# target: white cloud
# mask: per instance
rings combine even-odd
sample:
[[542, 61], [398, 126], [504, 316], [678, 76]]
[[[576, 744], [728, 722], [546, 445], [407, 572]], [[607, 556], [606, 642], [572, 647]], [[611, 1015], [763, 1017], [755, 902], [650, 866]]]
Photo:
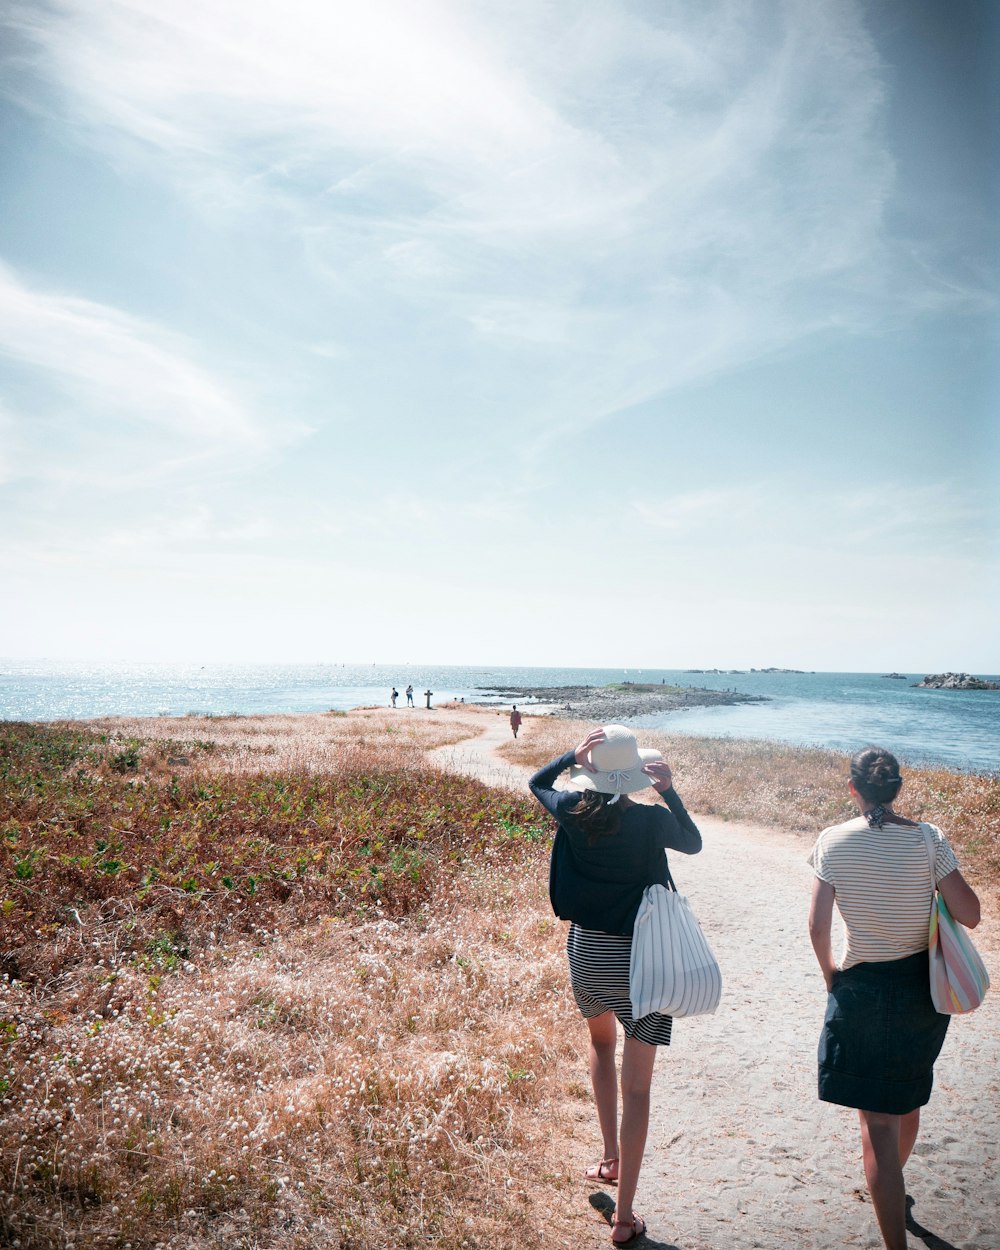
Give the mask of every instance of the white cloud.
[[[96, 222], [162, 195], [163, 257], [130, 273], [169, 308], [211, 287], [198, 342], [86, 297], [87, 256], [75, 254], [73, 284], [59, 280], [59, 250], [75, 246], [68, 231], [44, 259], [36, 238], [20, 252], [51, 275], [44, 286], [0, 267], [0, 349], [11, 362], [10, 415], [17, 423], [0, 471], [37, 480], [10, 491], [6, 518], [35, 537], [17, 556], [30, 579], [33, 549], [72, 571], [80, 553], [176, 572], [196, 562], [210, 590], [220, 555], [288, 567], [289, 602], [309, 588], [411, 582], [416, 604], [422, 579], [513, 586], [544, 600], [552, 581], [524, 570], [526, 552], [588, 534], [590, 504], [553, 482], [554, 440], [567, 436], [608, 464], [643, 454], [632, 430], [654, 431], [654, 408], [631, 420], [630, 407], [823, 336], [897, 328], [915, 317], [978, 305], [960, 281], [942, 282], [932, 248], [912, 250], [886, 237], [897, 172], [885, 144], [885, 86], [860, 2], [809, 6], [798, 0], [675, 0], [666, 4], [375, 0], [350, 7], [345, 0], [108, 0], [8, 0], [0, 21], [18, 30], [20, 67], [3, 88], [48, 109], [46, 131], [95, 174], [83, 197]], [[774, 480], [751, 489], [716, 489], [726, 477], [677, 464], [682, 494], [635, 499], [628, 474], [592, 475], [607, 517], [600, 557], [642, 586], [661, 561], [692, 603], [743, 582], [816, 601], [843, 577], [843, 544], [891, 539], [909, 576], [983, 528], [951, 484], [917, 497], [886, 483], [887, 497], [845, 489], [847, 456], [817, 467], [808, 489], [778, 476], [809, 449], [774, 446]], [[261, 472], [266, 454], [296, 433], [272, 411], [313, 413], [328, 466], [276, 455]], [[640, 526], [654, 548], [617, 555]], [[124, 252], [113, 274], [126, 290], [131, 268]], [[384, 591], [386, 608], [407, 602], [397, 588]], [[109, 503], [101, 489], [111, 478], [121, 489]]]
[[909, 297], [882, 245], [881, 216], [895, 173], [881, 137], [882, 82], [859, 6], [750, 5], [732, 0], [630, 12], [618, 4], [480, 7], [439, 0], [414, 7], [403, 0], [376, 0], [361, 6], [293, 0], [279, 7], [262, 0], [126, 0], [96, 8], [84, 0], [54, 0], [50, 8], [19, 10], [43, 69], [66, 92], [74, 113], [103, 143], [125, 135], [156, 158], [151, 168], [199, 202], [206, 197], [252, 213], [269, 197], [299, 233], [312, 275], [331, 285], [341, 303], [362, 299], [399, 310], [433, 310], [442, 351], [475, 350], [482, 341], [505, 354], [527, 352], [540, 375], [524, 375], [531, 402], [511, 394], [511, 416], [529, 464], [570, 428], [578, 430], [668, 390], [771, 353], [829, 326], [873, 324]]
[[919, 483], [896, 480], [883, 474], [877, 486], [835, 488], [777, 476], [745, 487], [689, 491], [670, 496], [635, 500], [632, 507], [643, 525], [672, 537], [681, 536], [690, 549], [676, 558], [686, 560], [692, 551], [693, 568], [711, 551], [711, 559], [746, 563], [751, 552], [779, 554], [795, 569], [795, 585], [802, 587], [813, 562], [821, 584], [829, 576], [831, 561], [846, 560], [869, 578], [897, 576], [905, 561], [907, 576], [940, 560], [979, 569], [983, 577], [998, 555], [995, 533], [995, 504], [956, 480], [941, 480]]
[[636, 501], [633, 506], [642, 524], [652, 528], [673, 533], [687, 533], [705, 528], [715, 528], [728, 526], [739, 520], [751, 517], [759, 510], [760, 498], [756, 490], [726, 490], [706, 489], [684, 493], [658, 500]]
[[279, 8], [265, 0], [179, 0], [168, 6], [137, 0], [95, 7], [83, 0], [56, 0], [46, 9], [21, 5], [18, 25], [44, 48], [61, 83], [86, 104], [90, 120], [116, 127], [163, 151], [215, 157], [231, 155], [231, 144], [253, 142], [256, 157], [267, 157], [276, 171], [290, 176], [341, 144], [358, 154], [386, 151], [444, 162], [456, 157], [484, 163], [503, 153], [532, 146], [546, 123], [545, 111], [527, 91], [517, 91], [501, 59], [460, 7], [430, 0], [416, 7], [399, 0], [373, 0], [362, 6], [289, 0]]
[[987, 497], [958, 480], [946, 479], [924, 483], [884, 482], [878, 486], [837, 493], [826, 505], [828, 513], [837, 518], [846, 543], [868, 543], [873, 551], [908, 548], [928, 559], [940, 555], [957, 559], [966, 552], [971, 560], [1000, 556], [1000, 534], [997, 530], [997, 504], [995, 498]]
[[14, 420], [5, 409], [4, 405], [0, 404], [0, 486], [16, 477], [14, 446], [13, 440], [15, 424]]
[[264, 440], [264, 430], [228, 388], [190, 358], [188, 346], [176, 336], [111, 307], [71, 295], [42, 292], [25, 285], [10, 267], [0, 263], [0, 351], [20, 364], [39, 369], [73, 393], [129, 419], [148, 422], [201, 443], [224, 442], [258, 447]]

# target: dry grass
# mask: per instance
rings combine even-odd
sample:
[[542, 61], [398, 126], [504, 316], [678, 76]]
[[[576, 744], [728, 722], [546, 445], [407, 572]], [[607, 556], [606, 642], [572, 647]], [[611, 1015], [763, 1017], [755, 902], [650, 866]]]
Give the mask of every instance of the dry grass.
[[[765, 741], [687, 737], [640, 730], [641, 743], [661, 749], [675, 770], [678, 790], [691, 810], [732, 820], [803, 833], [811, 840], [820, 829], [857, 814], [846, 792], [849, 755], [831, 750], [791, 746]], [[899, 808], [911, 817], [938, 823], [955, 847], [966, 875], [977, 887], [995, 893], [1000, 885], [1000, 775], [983, 776], [938, 769], [904, 768], [906, 782]], [[529, 733], [501, 748], [502, 755], [513, 763], [536, 767], [579, 742], [593, 725], [538, 717], [531, 720]]]
[[[89, 727], [122, 742], [169, 743], [174, 756], [195, 755], [203, 767], [217, 768], [226, 772], [267, 770], [325, 772], [349, 767], [354, 759], [382, 756], [398, 764], [415, 761], [422, 751], [459, 741], [467, 735], [467, 718], [419, 709], [361, 709], [348, 714], [340, 712], [286, 715], [206, 717], [106, 718], [86, 722]], [[165, 765], [168, 756], [161, 753], [162, 774], [171, 770]], [[155, 764], [152, 755], [146, 761], [147, 770]]]
[[[210, 740], [112, 738], [77, 727], [8, 727], [0, 751], [3, 809], [3, 952], [13, 973], [0, 978], [0, 1242], [32, 1250], [78, 1247], [226, 1247], [508, 1247], [553, 1217], [538, 1201], [566, 1182], [549, 1171], [550, 1105], [561, 1095], [559, 1073], [578, 1052], [578, 1029], [566, 1005], [561, 929], [551, 918], [544, 890], [548, 830], [533, 805], [436, 772], [404, 769], [420, 760], [410, 745], [363, 755], [346, 739], [341, 773], [247, 772], [244, 751], [210, 746]], [[183, 749], [191, 761], [183, 783], [166, 762]], [[410, 809], [408, 822], [396, 819], [399, 794]], [[172, 868], [169, 855], [180, 846], [189, 858]], [[164, 882], [170, 868], [191, 884]], [[335, 842], [337, 854], [312, 859]]]
[[84, 935], [94, 958], [39, 994], [22, 983], [0, 984], [7, 1050], [2, 1183], [6, 1244], [28, 1247], [103, 1246], [250, 1247], [513, 1246], [541, 1216], [516, 1178], [526, 1167], [544, 1174], [546, 1142], [542, 1111], [574, 1043], [556, 927], [512, 906], [512, 896], [537, 889], [537, 871], [478, 875], [434, 899], [427, 924], [325, 922], [306, 930], [278, 932], [169, 968], [169, 950], [122, 963], [113, 956], [113, 934]]

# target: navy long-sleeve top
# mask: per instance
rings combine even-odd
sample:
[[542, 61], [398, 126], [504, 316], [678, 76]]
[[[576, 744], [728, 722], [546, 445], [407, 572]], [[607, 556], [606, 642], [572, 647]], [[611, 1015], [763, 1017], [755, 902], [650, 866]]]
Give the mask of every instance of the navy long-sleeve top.
[[654, 884], [669, 884], [667, 848], [691, 855], [701, 850], [702, 836], [673, 787], [662, 794], [667, 806], [624, 803], [618, 832], [593, 839], [575, 823], [572, 813], [581, 792], [553, 789], [554, 780], [576, 761], [571, 750], [540, 769], [528, 782], [533, 795], [555, 818], [558, 826], [550, 860], [549, 894], [553, 910], [559, 918], [576, 922], [583, 928], [630, 936], [645, 887]]

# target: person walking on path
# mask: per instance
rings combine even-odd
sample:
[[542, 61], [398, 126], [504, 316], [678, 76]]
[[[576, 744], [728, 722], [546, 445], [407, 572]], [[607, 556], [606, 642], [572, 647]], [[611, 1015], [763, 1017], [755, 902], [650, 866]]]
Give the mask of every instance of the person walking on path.
[[[928, 925], [935, 888], [939, 889], [954, 918], [971, 929], [980, 922], [980, 899], [963, 878], [953, 850], [934, 824], [923, 826], [896, 813], [892, 807], [903, 783], [896, 758], [884, 748], [869, 747], [852, 757], [848, 790], [861, 815], [854, 819], [822, 831], [808, 859], [815, 872], [809, 919], [809, 934], [829, 995], [818, 1051], [819, 1099], [859, 1110], [864, 1172], [886, 1250], [906, 1250], [906, 1199], [903, 1170], [919, 1132], [920, 1108], [930, 1100], [935, 1062], [941, 1050], [951, 1017], [935, 1011], [929, 989]], [[844, 949], [839, 967], [832, 954], [831, 923], [835, 903], [845, 925]], [[930, 832], [934, 855], [933, 871], [924, 830]]]
[[[624, 726], [611, 725], [591, 731], [575, 749], [560, 756], [537, 771], [528, 783], [533, 794], [558, 823], [550, 861], [549, 894], [555, 915], [570, 922], [566, 946], [575, 1003], [588, 1024], [590, 1073], [603, 1145], [603, 1159], [585, 1172], [586, 1179], [619, 1186], [610, 1240], [619, 1247], [631, 1244], [645, 1233], [645, 1221], [632, 1209], [648, 1131], [651, 1080], [657, 1047], [670, 1044], [672, 1018], [656, 1013], [634, 1020], [628, 990], [633, 924], [646, 886], [668, 883], [667, 848], [694, 855], [702, 848], [702, 838], [673, 786], [672, 769], [657, 750], [639, 750], [633, 733]], [[617, 1019], [625, 1032], [621, 1075], [622, 1109], [619, 1129], [616, 1070]], [[628, 795], [653, 785], [667, 806], [634, 803]], [[553, 782], [569, 769], [568, 789], [556, 790]]]
[[517, 738], [519, 729], [522, 723], [522, 716], [515, 704], [510, 715], [510, 724], [514, 739]]

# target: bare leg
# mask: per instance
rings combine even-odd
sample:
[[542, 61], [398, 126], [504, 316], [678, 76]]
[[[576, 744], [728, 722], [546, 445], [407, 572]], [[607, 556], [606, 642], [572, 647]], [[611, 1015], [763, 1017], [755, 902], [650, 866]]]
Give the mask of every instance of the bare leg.
[[920, 1119], [920, 1107], [900, 1117], [900, 1166], [905, 1167], [919, 1133]]
[[[630, 1218], [644, 1152], [649, 1122], [650, 1088], [657, 1047], [631, 1038], [625, 1038], [621, 1079], [622, 1097], [621, 1143], [616, 1218], [626, 1220]], [[622, 1241], [631, 1230], [622, 1230]]]
[[616, 1019], [613, 1012], [607, 1011], [596, 1017], [587, 1020], [590, 1036], [590, 1071], [599, 1123], [603, 1140], [603, 1160], [618, 1159], [616, 1043], [617, 1039]]
[[878, 1222], [887, 1250], [907, 1250], [905, 1223], [905, 1192], [901, 1158], [900, 1116], [863, 1111], [859, 1112], [865, 1175]]

